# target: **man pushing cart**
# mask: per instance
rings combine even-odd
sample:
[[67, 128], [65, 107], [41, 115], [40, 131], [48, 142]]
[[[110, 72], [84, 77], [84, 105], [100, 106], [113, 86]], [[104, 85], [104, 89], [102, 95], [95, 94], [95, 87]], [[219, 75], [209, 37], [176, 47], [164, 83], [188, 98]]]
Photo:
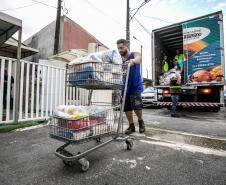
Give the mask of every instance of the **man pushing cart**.
[[[49, 128], [50, 137], [64, 142], [65, 144], [55, 150], [55, 155], [61, 159], [65, 165], [71, 165], [74, 161], [78, 161], [83, 172], [87, 171], [89, 168], [89, 161], [84, 157], [88, 154], [114, 141], [123, 141], [127, 144], [127, 149], [131, 150], [133, 146], [133, 140], [128, 136], [124, 137], [123, 132], [123, 112], [126, 100], [127, 88], [130, 71], [130, 64], [124, 65], [123, 64], [121, 56], [114, 50], [108, 50], [101, 53], [94, 53], [82, 58], [77, 59], [73, 61], [68, 65], [66, 75], [66, 85], [79, 88], [87, 89], [89, 93], [87, 104], [81, 105], [61, 106], [57, 107], [53, 114]], [[98, 106], [93, 104], [92, 99], [92, 94], [93, 90], [123, 90], [123, 96], [121, 105], [113, 106], [106, 105]], [[93, 140], [97, 142], [97, 145], [89, 149], [82, 152], [73, 153], [66, 150], [66, 147], [73, 144], [83, 144]], [[107, 139], [102, 141], [105, 136]]]

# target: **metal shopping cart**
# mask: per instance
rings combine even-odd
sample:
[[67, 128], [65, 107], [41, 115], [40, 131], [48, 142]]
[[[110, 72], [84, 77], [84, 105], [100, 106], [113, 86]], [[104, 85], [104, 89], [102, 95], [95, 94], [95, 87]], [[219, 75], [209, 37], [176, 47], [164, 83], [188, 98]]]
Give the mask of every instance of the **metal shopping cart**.
[[[74, 161], [78, 161], [83, 172], [87, 171], [89, 168], [89, 161], [84, 157], [89, 153], [98, 149], [114, 141], [121, 141], [126, 142], [127, 150], [131, 150], [133, 146], [133, 140], [128, 136], [124, 137], [123, 132], [123, 110], [124, 106], [130, 67], [129, 65], [123, 65], [90, 61], [85, 63], [72, 65], [67, 66], [66, 81], [66, 85], [75, 87], [84, 88], [89, 90], [88, 102], [88, 106], [92, 106], [92, 94], [93, 90], [123, 90], [123, 97], [120, 105], [106, 106], [104, 110], [78, 119], [67, 119], [53, 115], [49, 127], [49, 133], [52, 138], [65, 142], [64, 145], [56, 149], [55, 155], [61, 159], [65, 165], [72, 165]], [[94, 140], [98, 143], [93, 147], [85, 151], [74, 154], [65, 149], [66, 147], [72, 144], [82, 144]], [[104, 137], [106, 137], [107, 141], [101, 142]]]

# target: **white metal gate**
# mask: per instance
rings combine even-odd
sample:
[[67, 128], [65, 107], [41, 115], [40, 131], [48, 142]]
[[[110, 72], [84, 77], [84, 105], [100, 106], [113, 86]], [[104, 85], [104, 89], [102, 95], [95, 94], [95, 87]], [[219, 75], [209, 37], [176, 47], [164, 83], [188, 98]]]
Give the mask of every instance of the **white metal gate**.
[[63, 67], [56, 67], [34, 63], [26, 61], [21, 60], [21, 77], [19, 83], [20, 88], [20, 92], [16, 92], [14, 87], [16, 82], [15, 80], [16, 74], [16, 69], [17, 61], [13, 59], [2, 57], [0, 57], [0, 124], [6, 123], [10, 123], [14, 122], [15, 108], [15, 97], [16, 93], [19, 93], [19, 122], [23, 121], [34, 120], [43, 120], [49, 118], [53, 111], [56, 106], [63, 104], [84, 104], [87, 98], [88, 93], [84, 90], [68, 87], [65, 90], [65, 77], [66, 69]]
[[[50, 115], [52, 115], [54, 109], [59, 105], [84, 105], [88, 103], [88, 91], [84, 89], [75, 88], [66, 86], [65, 82], [66, 72], [66, 67], [62, 66], [53, 65], [55, 61], [51, 61], [36, 63], [20, 60], [20, 74], [21, 72], [19, 83], [19, 92], [16, 92], [16, 88], [14, 88], [16, 84], [16, 72], [17, 60], [0, 56], [0, 124], [12, 123], [15, 122], [15, 114], [16, 112], [19, 116], [18, 122], [33, 120], [43, 120], [48, 119]], [[112, 102], [112, 91], [103, 91], [100, 93], [96, 93], [94, 90], [92, 98], [92, 102]], [[15, 110], [16, 100], [15, 98], [17, 93], [19, 93], [19, 100], [18, 98], [19, 109]]]

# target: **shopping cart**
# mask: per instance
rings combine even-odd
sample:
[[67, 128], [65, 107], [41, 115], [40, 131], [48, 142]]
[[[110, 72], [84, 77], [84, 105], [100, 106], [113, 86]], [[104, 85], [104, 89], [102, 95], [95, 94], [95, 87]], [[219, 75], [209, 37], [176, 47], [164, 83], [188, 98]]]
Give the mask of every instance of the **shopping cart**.
[[[65, 165], [72, 165], [74, 161], [78, 161], [83, 172], [87, 171], [89, 168], [89, 161], [84, 157], [89, 153], [98, 149], [114, 141], [121, 141], [126, 143], [127, 150], [131, 150], [133, 146], [133, 140], [128, 136], [123, 136], [123, 110], [124, 106], [130, 67], [129, 65], [123, 65], [97, 62], [91, 61], [91, 62], [80, 64], [71, 65], [67, 66], [66, 81], [66, 85], [74, 87], [84, 88], [89, 90], [88, 102], [88, 106], [92, 106], [92, 94], [93, 90], [123, 90], [123, 97], [120, 105], [106, 106], [104, 110], [78, 119], [67, 119], [53, 115], [49, 127], [49, 133], [52, 138], [65, 142], [64, 145], [56, 149], [55, 155], [61, 159]], [[72, 144], [82, 144], [94, 140], [98, 143], [95, 146], [85, 151], [74, 154], [65, 149], [66, 147]], [[107, 137], [106, 141], [101, 142], [104, 137]]]

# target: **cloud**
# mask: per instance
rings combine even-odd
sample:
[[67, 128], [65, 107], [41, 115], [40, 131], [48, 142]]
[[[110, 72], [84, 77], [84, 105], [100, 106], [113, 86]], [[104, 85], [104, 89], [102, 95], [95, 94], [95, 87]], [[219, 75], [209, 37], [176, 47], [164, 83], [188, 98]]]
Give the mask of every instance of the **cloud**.
[[170, 5], [171, 4], [174, 4], [178, 2], [178, 0], [169, 0]]
[[225, 8], [226, 8], [226, 2], [221, 2], [219, 3], [215, 6], [212, 8], [215, 10], [221, 10]]

